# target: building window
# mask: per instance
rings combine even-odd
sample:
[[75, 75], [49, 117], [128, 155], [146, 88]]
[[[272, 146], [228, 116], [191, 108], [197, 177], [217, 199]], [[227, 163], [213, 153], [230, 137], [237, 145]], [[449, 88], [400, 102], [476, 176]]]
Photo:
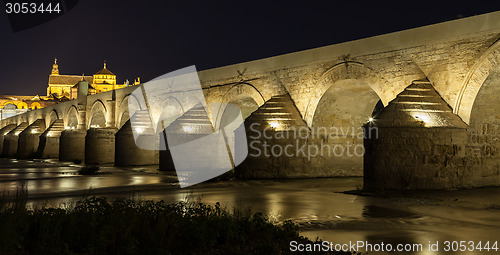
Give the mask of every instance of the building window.
[[41, 105], [37, 102], [35, 102], [31, 104], [31, 109], [34, 110], [42, 108], [41, 107]]

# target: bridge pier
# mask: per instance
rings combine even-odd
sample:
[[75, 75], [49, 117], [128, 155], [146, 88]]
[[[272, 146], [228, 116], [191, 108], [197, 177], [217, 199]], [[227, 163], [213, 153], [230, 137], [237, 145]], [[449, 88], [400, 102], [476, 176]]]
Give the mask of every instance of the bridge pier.
[[[165, 130], [166, 133], [170, 135], [170, 141], [166, 141], [167, 143], [172, 142], [169, 146], [176, 146], [205, 137], [213, 132], [213, 128], [211, 123], [203, 106], [197, 105], [188, 111], [187, 111], [168, 126]], [[184, 162], [199, 166], [207, 166], [207, 170], [211, 168], [212, 159], [207, 159], [202, 157], [202, 154], [197, 155], [195, 151], [191, 151], [183, 153], [179, 151], [172, 152], [168, 146], [166, 146], [166, 150], [160, 156], [160, 170], [175, 170], [175, 168], [171, 153], [177, 153], [177, 156], [185, 157]], [[207, 147], [204, 149], [199, 147], [195, 149], [210, 151], [211, 149], [214, 153], [213, 157], [217, 157], [217, 149], [209, 146], [213, 146], [213, 144], [200, 144], [200, 146]], [[166, 139], [161, 132], [160, 136], [161, 140]], [[182, 150], [180, 145], [177, 150]], [[226, 152], [225, 156], [229, 155]]]
[[64, 129], [64, 124], [63, 119], [57, 119], [52, 123], [50, 127], [45, 130], [40, 136], [39, 146], [37, 151], [38, 157], [42, 158], [59, 159], [59, 140], [61, 133]]
[[18, 126], [15, 124], [9, 124], [1, 129], [0, 130], [0, 152], [3, 152], [3, 150], [5, 138], [6, 135], [15, 128]]
[[165, 150], [160, 150], [159, 153], [159, 170], [166, 171], [175, 171], [175, 167], [173, 161], [168, 145], [168, 144], [163, 145], [165, 142], [166, 137], [164, 136], [164, 132], [163, 132], [159, 135], [161, 135], [160, 139], [160, 143], [162, 144], [161, 148], [165, 148]]
[[85, 138], [87, 134], [85, 130], [73, 129], [68, 129], [61, 132], [59, 144], [59, 161], [69, 161], [73, 162], [78, 161], [85, 161]]
[[19, 136], [19, 135], [22, 131], [28, 127], [28, 122], [22, 122], [22, 123], [12, 130], [6, 135], [5, 135], [2, 155], [5, 157], [12, 158], [16, 156], [18, 148]]
[[87, 131], [85, 139], [85, 164], [113, 164], [115, 160], [115, 133], [117, 132], [116, 128], [92, 128]]
[[[142, 135], [138, 136], [137, 141], [134, 140], [134, 136], [132, 131], [132, 127], [129, 119], [115, 135], [115, 165], [154, 165], [159, 163], [159, 144], [158, 135], [153, 133], [153, 129], [141, 131]], [[155, 150], [146, 150], [139, 147], [135, 144], [144, 144], [158, 149]], [[158, 144], [155, 147], [154, 144]]]
[[42, 119], [38, 119], [30, 125], [19, 134], [19, 139], [17, 153], [17, 158], [22, 159], [34, 158], [38, 148], [39, 144], [40, 135], [45, 131], [45, 121]]
[[310, 142], [310, 131], [306, 124], [302, 119], [298, 111], [289, 95], [281, 95], [273, 97], [269, 100], [249, 117], [245, 121], [245, 128], [247, 133], [248, 151], [248, 156], [236, 169], [237, 176], [244, 178], [288, 178], [325, 176], [311, 165], [306, 150], [304, 155], [298, 152], [298, 148], [303, 146], [307, 147]]
[[434, 89], [430, 82], [418, 81], [409, 86], [392, 101], [378, 114], [374, 117], [374, 121], [365, 125], [365, 145], [366, 153], [364, 159], [364, 189], [370, 191], [392, 190], [443, 189], [460, 188], [474, 186], [470, 181], [473, 174], [466, 165], [465, 149], [467, 144], [467, 126], [459, 117], [455, 115], [447, 104]]

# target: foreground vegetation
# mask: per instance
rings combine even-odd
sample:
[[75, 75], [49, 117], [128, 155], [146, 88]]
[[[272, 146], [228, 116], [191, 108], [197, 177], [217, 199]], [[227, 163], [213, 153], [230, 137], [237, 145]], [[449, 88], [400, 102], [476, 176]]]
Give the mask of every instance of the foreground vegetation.
[[26, 196], [20, 196], [13, 202], [0, 201], [0, 254], [285, 254], [289, 253], [289, 242], [293, 240], [312, 243], [299, 235], [297, 225], [289, 221], [279, 225], [272, 225], [268, 219], [259, 213], [254, 214], [237, 210], [229, 211], [216, 204], [212, 206], [199, 203], [187, 203], [183, 202], [168, 204], [163, 201], [156, 202], [152, 201], [135, 202], [131, 200], [119, 199], [111, 202], [104, 197], [94, 197], [79, 201], [75, 206], [69, 209], [44, 208], [33, 210], [26, 210]]

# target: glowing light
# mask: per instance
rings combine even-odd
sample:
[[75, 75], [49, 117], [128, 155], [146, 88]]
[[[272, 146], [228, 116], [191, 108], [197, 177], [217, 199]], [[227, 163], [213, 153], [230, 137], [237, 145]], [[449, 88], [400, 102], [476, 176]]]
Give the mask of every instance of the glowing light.
[[144, 131], [144, 129], [142, 128], [135, 128], [135, 132], [138, 134], [142, 134]]
[[371, 116], [368, 120], [370, 122], [372, 122], [374, 120]]
[[66, 125], [65, 130], [68, 130], [72, 128], [68, 126], [67, 126]]
[[431, 119], [430, 118], [429, 116], [425, 116], [425, 115], [422, 116], [418, 115], [414, 115], [414, 117], [416, 120], [423, 121], [425, 123], [429, 123]]
[[280, 127], [280, 124], [278, 122], [272, 121], [274, 122], [270, 122], [269, 125], [274, 129], [276, 129]]
[[90, 128], [100, 128], [100, 125], [90, 125]]
[[5, 132], [4, 135], [7, 135], [8, 133], [9, 132]]
[[20, 133], [21, 132], [15, 132], [15, 134], [17, 137]]
[[33, 134], [37, 133], [37, 130], [33, 129], [31, 131], [32, 135]]
[[193, 132], [194, 128], [191, 126], [184, 126], [183, 128], [184, 132], [189, 133]]

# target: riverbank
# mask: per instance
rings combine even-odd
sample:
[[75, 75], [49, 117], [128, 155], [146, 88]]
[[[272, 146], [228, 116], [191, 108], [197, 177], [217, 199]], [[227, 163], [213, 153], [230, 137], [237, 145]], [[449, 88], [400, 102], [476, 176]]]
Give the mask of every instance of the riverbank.
[[[291, 254], [290, 245], [292, 241], [307, 245], [320, 245], [320, 241], [312, 241], [300, 235], [296, 224], [291, 221], [286, 221], [281, 224], [273, 224], [261, 213], [251, 213], [251, 211], [229, 210], [219, 204], [209, 205], [198, 202], [187, 203], [183, 202], [168, 204], [163, 201], [135, 201], [128, 199], [117, 199], [111, 202], [105, 197], [93, 197], [78, 201], [74, 207], [66, 208], [40, 208], [33, 210], [26, 209], [26, 192], [20, 189], [14, 202], [10, 202], [0, 199], [0, 254], [156, 254]], [[348, 254], [335, 252], [325, 252], [321, 254]]]

